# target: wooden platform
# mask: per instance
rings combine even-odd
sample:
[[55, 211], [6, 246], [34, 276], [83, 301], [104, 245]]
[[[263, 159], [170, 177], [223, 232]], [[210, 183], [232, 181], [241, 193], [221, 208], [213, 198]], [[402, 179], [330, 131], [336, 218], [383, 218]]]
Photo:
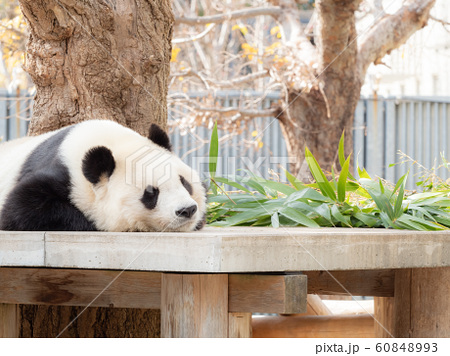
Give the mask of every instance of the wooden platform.
[[[89, 232], [0, 232], [0, 323], [0, 335], [15, 335], [8, 329], [15, 328], [15, 304], [80, 305], [143, 308], [162, 308], [162, 335], [168, 337], [187, 336], [250, 336], [250, 312], [299, 313], [306, 310], [306, 293], [368, 295], [383, 297], [388, 302], [377, 308], [379, 317], [388, 327], [380, 327], [380, 335], [411, 336], [450, 336], [450, 267], [450, 232], [416, 232], [380, 229], [238, 228], [207, 228], [199, 232], [185, 233], [111, 233]], [[425, 291], [428, 284], [432, 289], [428, 298]]]
[[131, 270], [215, 273], [269, 272], [303, 271], [442, 267], [450, 265], [450, 232], [434, 232], [428, 233], [399, 230], [374, 229], [326, 228], [321, 229], [299, 228], [207, 228], [199, 232], [181, 233], [115, 233], [93, 232], [0, 232], [0, 265], [4, 266], [103, 269], [124, 269]]

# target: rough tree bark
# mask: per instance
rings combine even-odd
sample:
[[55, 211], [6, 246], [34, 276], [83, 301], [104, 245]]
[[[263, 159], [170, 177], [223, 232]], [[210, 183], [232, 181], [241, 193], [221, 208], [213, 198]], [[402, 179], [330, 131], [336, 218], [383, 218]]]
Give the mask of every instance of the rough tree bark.
[[20, 0], [21, 8], [30, 28], [25, 68], [32, 78], [37, 89], [34, 105], [34, 118], [30, 124], [29, 134], [34, 135], [78, 122], [90, 119], [112, 119], [146, 135], [149, 120], [165, 127], [167, 114], [167, 80], [170, 68], [171, 44], [173, 21], [170, 0], [145, 1], [139, 0], [106, 1], [40, 0]]
[[435, 0], [409, 0], [393, 15], [385, 15], [366, 33], [357, 38], [355, 26], [355, 12], [362, 0], [316, 0], [317, 16], [316, 48], [308, 44], [300, 33], [300, 38], [296, 39], [298, 48], [303, 47], [299, 54], [304, 63], [307, 59], [304, 54], [317, 56], [318, 70], [317, 68], [318, 85], [307, 92], [293, 88], [289, 89], [289, 106], [279, 118], [286, 141], [289, 156], [297, 158], [291, 169], [296, 174], [303, 172], [301, 168], [304, 163], [304, 146], [308, 146], [323, 168], [330, 171], [333, 164], [337, 165], [337, 150], [340, 137], [344, 129], [346, 134], [345, 149], [347, 153], [352, 152], [352, 131], [354, 114], [367, 69], [371, 63], [380, 61], [382, 57], [403, 44], [415, 32], [426, 25]]
[[[167, 120], [167, 87], [170, 64], [173, 18], [170, 0], [143, 1], [139, 0], [105, 1], [41, 0], [20, 0], [20, 5], [30, 27], [25, 69], [31, 76], [37, 88], [29, 134], [36, 135], [88, 119], [112, 119], [146, 135], [151, 121], [165, 127]], [[159, 336], [160, 311], [103, 308], [88, 308], [62, 336], [69, 337], [140, 337]], [[82, 308], [33, 306], [21, 305], [21, 324], [20, 337], [55, 337], [81, 312]]]

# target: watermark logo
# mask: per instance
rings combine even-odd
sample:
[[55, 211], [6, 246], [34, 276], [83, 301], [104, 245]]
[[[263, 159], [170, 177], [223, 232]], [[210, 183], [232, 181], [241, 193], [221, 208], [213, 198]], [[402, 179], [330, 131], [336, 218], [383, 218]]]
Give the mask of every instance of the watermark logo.
[[148, 146], [144, 146], [126, 158], [126, 184], [132, 185], [141, 189], [145, 189], [149, 184], [159, 186], [169, 181], [172, 177], [172, 173], [170, 160], [171, 156], [167, 153], [163, 151], [157, 150]]

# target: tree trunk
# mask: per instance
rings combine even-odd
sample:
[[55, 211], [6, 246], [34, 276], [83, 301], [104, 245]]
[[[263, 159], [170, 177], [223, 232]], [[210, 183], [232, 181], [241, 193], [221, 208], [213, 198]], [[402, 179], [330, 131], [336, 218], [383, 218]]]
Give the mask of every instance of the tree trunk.
[[359, 97], [362, 84], [359, 74], [356, 70], [357, 59], [358, 55], [356, 37], [355, 18], [354, 13], [358, 7], [361, 0], [345, 0], [338, 2], [330, 0], [322, 0], [316, 2], [318, 14], [318, 41], [317, 46], [319, 54], [318, 76], [314, 87], [308, 92], [302, 92], [291, 90], [289, 94], [290, 107], [279, 117], [281, 126], [287, 142], [288, 155], [295, 158], [295, 162], [290, 169], [302, 179], [300, 172], [304, 172], [304, 149], [306, 145], [316, 158], [323, 169], [330, 171], [333, 164], [337, 164], [339, 140], [345, 128], [345, 150], [348, 155], [352, 149], [352, 133], [354, 113]]
[[84, 308], [82, 307], [68, 307], [25, 305], [20, 305], [21, 320], [19, 333], [19, 337], [24, 337], [28, 338], [35, 337], [39, 338], [48, 337], [63, 337], [67, 338], [76, 337], [86, 338], [91, 337], [135, 337], [139, 338], [156, 337], [160, 337], [160, 310], [147, 310], [116, 308], [88, 308], [80, 315]]
[[[106, 1], [40, 0], [20, 0], [20, 4], [30, 28], [25, 69], [31, 76], [37, 88], [29, 134], [36, 135], [89, 119], [111, 119], [131, 128], [146, 136], [151, 122], [167, 127], [167, 96], [173, 20], [170, 0], [143, 1], [139, 0]], [[83, 308], [34, 306], [21, 305], [21, 337], [55, 337], [70, 323], [74, 321], [61, 336], [67, 337], [159, 337], [160, 311], [102, 308], [89, 308], [75, 320]]]
[[345, 130], [345, 149], [346, 155], [352, 152], [352, 132], [354, 111], [358, 102], [358, 98], [340, 95], [332, 99], [337, 99], [341, 102], [337, 108], [332, 110], [331, 118], [327, 116], [327, 105], [324, 100], [322, 93], [318, 90], [312, 90], [309, 94], [301, 94], [297, 98], [298, 92], [290, 92], [290, 101], [297, 97], [289, 107], [290, 120], [285, 113], [279, 118], [282, 130], [286, 141], [288, 156], [294, 158], [290, 168], [291, 172], [303, 180], [308, 179], [308, 171], [304, 153], [306, 145], [324, 170], [330, 172], [333, 165], [339, 169], [338, 162], [338, 149], [339, 141], [343, 131]]
[[31, 76], [37, 88], [33, 111], [34, 117], [30, 124], [29, 134], [35, 135], [89, 119], [111, 119], [146, 135], [149, 122], [156, 122], [165, 128], [167, 116], [167, 88], [170, 65], [173, 18], [170, 0], [145, 1], [137, 0], [106, 1], [40, 0], [20, 0], [21, 8], [30, 27], [30, 35], [28, 43], [25, 69]]

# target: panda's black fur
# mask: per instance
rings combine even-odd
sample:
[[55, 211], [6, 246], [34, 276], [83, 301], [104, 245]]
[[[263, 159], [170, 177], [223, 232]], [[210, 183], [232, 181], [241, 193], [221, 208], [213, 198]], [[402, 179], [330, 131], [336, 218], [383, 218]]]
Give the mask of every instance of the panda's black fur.
[[[132, 221], [134, 212], [138, 215], [143, 214], [144, 218], [136, 218], [136, 222], [110, 227], [102, 226], [95, 214], [89, 211], [94, 211], [98, 200], [88, 205], [74, 202], [74, 172], [80, 169], [86, 182], [75, 182], [80, 186], [87, 187], [91, 186], [93, 193], [86, 189], [96, 199], [97, 191], [106, 190], [106, 196], [111, 192], [117, 194], [114, 189], [131, 188], [117, 184], [122, 181], [117, 178], [111, 183], [111, 176], [116, 173], [116, 162], [114, 148], [101, 145], [95, 146], [95, 138], [91, 147], [73, 147], [73, 150], [84, 150], [82, 161], [68, 163], [62, 160], [61, 146], [70, 137], [72, 141], [77, 142], [75, 135], [91, 134], [89, 123], [84, 123], [83, 127], [76, 129], [80, 124], [64, 128], [53, 133], [47, 134], [48, 138], [31, 137], [25, 143], [39, 139], [40, 143], [34, 147], [23, 162], [9, 192], [1, 189], [5, 186], [0, 184], [0, 198], [3, 194], [3, 205], [0, 200], [0, 230], [63, 230], [82, 231], [105, 230], [134, 231], [183, 231], [203, 228], [204, 224], [205, 209], [204, 198], [197, 198], [205, 193], [200, 183], [196, 185], [196, 200], [192, 198], [194, 192], [192, 184], [180, 173], [162, 188], [167, 196], [167, 190], [174, 189], [173, 198], [181, 194], [187, 202], [169, 211], [180, 226], [174, 225], [168, 220], [166, 229], [163, 223], [154, 224], [144, 213], [151, 215], [156, 208], [161, 189], [150, 184], [141, 192], [140, 199], [136, 199], [135, 206], [125, 206]], [[185, 173], [190, 171], [178, 158], [172, 157], [170, 140], [165, 132], [156, 125], [152, 125], [147, 140], [142, 143], [151, 145], [149, 139], [158, 146], [150, 146], [155, 150], [168, 151], [170, 162]], [[104, 127], [106, 132], [110, 130], [120, 138], [121, 129], [114, 123], [95, 120], [96, 124], [91, 124], [93, 130]], [[164, 203], [154, 220], [164, 220]], [[7, 146], [0, 145], [0, 155], [9, 152]], [[132, 137], [129, 129], [123, 128], [123, 134]], [[77, 205], [90, 207], [83, 212]], [[17, 144], [13, 148], [18, 151], [21, 145]], [[136, 140], [143, 140], [142, 136], [136, 136]], [[181, 191], [182, 187], [191, 198]], [[111, 210], [115, 212], [114, 208], [105, 204]], [[195, 214], [195, 221], [190, 221]], [[202, 210], [197, 213], [198, 206]], [[189, 199], [195, 204], [189, 203]]]

